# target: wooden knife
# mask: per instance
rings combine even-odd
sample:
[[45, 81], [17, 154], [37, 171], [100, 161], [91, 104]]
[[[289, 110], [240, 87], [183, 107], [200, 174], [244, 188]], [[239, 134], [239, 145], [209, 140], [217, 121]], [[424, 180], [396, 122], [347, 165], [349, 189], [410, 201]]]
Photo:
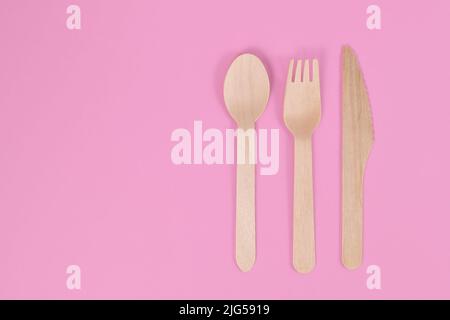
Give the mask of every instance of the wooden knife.
[[374, 141], [374, 136], [371, 109], [363, 76], [356, 54], [350, 46], [343, 46], [342, 51], [342, 225], [342, 264], [349, 269], [354, 269], [360, 266], [362, 262], [363, 252], [363, 178], [367, 160]]

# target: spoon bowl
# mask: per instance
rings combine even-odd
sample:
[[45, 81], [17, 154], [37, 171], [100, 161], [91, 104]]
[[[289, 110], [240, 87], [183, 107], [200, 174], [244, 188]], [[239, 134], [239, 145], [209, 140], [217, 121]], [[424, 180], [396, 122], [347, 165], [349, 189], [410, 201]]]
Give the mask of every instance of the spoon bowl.
[[263, 112], [267, 104], [269, 96], [270, 88], [269, 78], [266, 70], [260, 59], [255, 55], [246, 53], [239, 56], [232, 62], [227, 72], [224, 84], [224, 97], [225, 103], [230, 114], [240, 128], [245, 129], [253, 127], [257, 119]]

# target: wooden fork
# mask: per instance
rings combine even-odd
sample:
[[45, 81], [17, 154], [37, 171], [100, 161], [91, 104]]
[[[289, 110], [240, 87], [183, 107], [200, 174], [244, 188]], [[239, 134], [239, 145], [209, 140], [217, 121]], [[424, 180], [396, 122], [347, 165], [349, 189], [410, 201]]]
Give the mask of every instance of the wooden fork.
[[286, 83], [284, 103], [284, 120], [287, 127], [295, 139], [295, 155], [293, 209], [293, 265], [298, 272], [307, 273], [313, 270], [315, 265], [315, 243], [314, 220], [313, 184], [312, 163], [312, 134], [321, 117], [321, 105], [319, 71], [319, 63], [315, 58], [312, 62], [312, 79], [310, 75], [310, 60], [304, 60], [304, 69], [302, 78], [302, 61], [298, 59], [295, 74], [294, 73], [294, 60], [290, 60], [288, 75]]

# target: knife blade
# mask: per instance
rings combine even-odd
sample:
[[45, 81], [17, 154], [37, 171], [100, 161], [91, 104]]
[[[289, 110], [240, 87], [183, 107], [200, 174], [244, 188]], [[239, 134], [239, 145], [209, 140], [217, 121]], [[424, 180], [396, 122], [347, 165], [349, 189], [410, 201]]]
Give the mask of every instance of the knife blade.
[[363, 216], [364, 174], [366, 165], [374, 140], [374, 135], [371, 108], [363, 75], [357, 56], [353, 49], [345, 45], [342, 49], [342, 145], [342, 253], [341, 259], [344, 266], [349, 269], [354, 269], [361, 265], [363, 256]]

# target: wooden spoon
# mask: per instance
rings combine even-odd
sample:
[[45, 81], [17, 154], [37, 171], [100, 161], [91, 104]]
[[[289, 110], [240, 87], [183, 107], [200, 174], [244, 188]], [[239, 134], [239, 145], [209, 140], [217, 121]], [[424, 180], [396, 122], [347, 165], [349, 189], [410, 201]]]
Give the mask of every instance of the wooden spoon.
[[236, 219], [236, 261], [240, 269], [245, 272], [250, 270], [254, 264], [256, 255], [255, 232], [255, 169], [254, 160], [255, 134], [254, 129], [256, 120], [263, 112], [268, 101], [270, 89], [269, 78], [266, 70], [259, 58], [251, 54], [242, 54], [235, 59], [228, 69], [224, 84], [224, 100], [230, 114], [237, 124], [238, 129], [237, 160]]

